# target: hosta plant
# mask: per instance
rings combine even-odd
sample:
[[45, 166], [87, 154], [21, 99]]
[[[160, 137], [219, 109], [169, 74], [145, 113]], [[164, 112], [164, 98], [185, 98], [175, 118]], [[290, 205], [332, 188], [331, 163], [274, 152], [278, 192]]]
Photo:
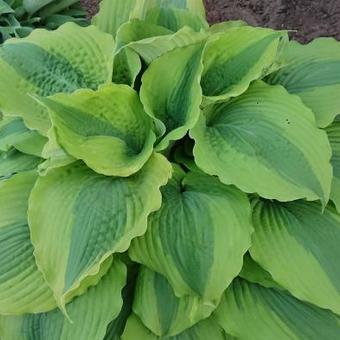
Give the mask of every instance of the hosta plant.
[[0, 43], [3, 43], [7, 39], [13, 37], [26, 37], [34, 28], [41, 27], [51, 29], [55, 29], [66, 22], [73, 21], [83, 25], [87, 24], [85, 11], [81, 6], [79, 0], [0, 0]]
[[288, 39], [287, 32], [249, 26], [242, 22], [226, 22], [208, 27], [203, 5], [199, 0], [103, 0], [99, 13], [88, 28], [70, 22], [51, 32], [39, 29], [22, 39], [9, 39], [0, 49], [0, 151], [0, 340], [137, 340], [142, 339], [213, 340], [228, 339], [281, 340], [340, 339], [340, 119], [340, 42], [322, 37], [304, 46]]

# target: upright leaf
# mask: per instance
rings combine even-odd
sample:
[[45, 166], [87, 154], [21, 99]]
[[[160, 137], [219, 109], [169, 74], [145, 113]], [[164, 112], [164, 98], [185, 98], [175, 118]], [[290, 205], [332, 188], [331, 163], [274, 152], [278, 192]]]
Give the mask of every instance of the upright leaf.
[[155, 136], [152, 130], [152, 121], [145, 113], [136, 92], [128, 86], [111, 84], [100, 87], [98, 91], [86, 90], [81, 90], [71, 94], [58, 94], [51, 97], [39, 99], [49, 108], [50, 114], [57, 141], [70, 155], [77, 159], [81, 159], [91, 168], [99, 173], [110, 176], [128, 176], [138, 171], [145, 163], [152, 153]]
[[259, 200], [255, 205], [253, 211], [253, 222], [255, 229], [252, 240], [251, 255], [261, 266], [269, 272], [277, 283], [291, 292], [291, 294], [304, 301], [308, 301], [322, 308], [327, 308], [340, 315], [340, 269], [338, 260], [340, 256], [340, 215], [336, 213], [334, 209], [328, 208], [322, 213], [320, 207], [317, 203], [310, 203], [303, 201], [298, 201], [287, 203], [282, 203]]
[[333, 177], [331, 194], [330, 198], [335, 204], [339, 213], [340, 213], [340, 121], [336, 121], [326, 129], [331, 146], [333, 155], [332, 154]]
[[88, 291], [83, 295], [74, 299], [74, 300], [66, 306], [72, 323], [57, 309], [47, 313], [37, 314], [29, 314], [16, 317], [0, 317], [0, 336], [7, 340], [58, 340], [81, 339], [102, 340], [105, 334], [106, 328], [110, 321], [117, 317], [122, 306], [121, 292], [126, 282], [126, 269], [123, 263], [115, 259], [112, 266], [108, 272], [100, 281], [96, 286], [90, 287]]
[[99, 31], [94, 27], [83, 28], [73, 23], [67, 23], [54, 32], [37, 29], [29, 37], [22, 39], [10, 39], [0, 49], [0, 109], [6, 115], [20, 115], [28, 127], [45, 134], [50, 126], [47, 110], [36, 102], [31, 95], [48, 96], [60, 92], [72, 92], [80, 88], [88, 88], [95, 89], [101, 84], [111, 82], [112, 76], [113, 55], [114, 43], [112, 37]]
[[[27, 219], [28, 199], [37, 177], [36, 172], [26, 172], [17, 175], [7, 180], [0, 181], [0, 315], [16, 315], [26, 313], [35, 313], [44, 312], [55, 308], [56, 302], [50, 289], [45, 282], [43, 277], [36, 264], [33, 252], [33, 247], [31, 243]], [[1, 325], [0, 328], [0, 336], [6, 338], [1, 332]]]
[[63, 307], [69, 297], [89, 275], [94, 275], [99, 271], [101, 263], [113, 253], [126, 251], [134, 237], [142, 235], [146, 230], [146, 221], [149, 214], [159, 208], [161, 203], [161, 195], [158, 188], [166, 183], [171, 173], [171, 168], [163, 156], [155, 154], [139, 172], [127, 178], [113, 177], [107, 177], [93, 172], [82, 163], [77, 162], [63, 168], [51, 169], [45, 176], [38, 179], [30, 198], [28, 214], [32, 240], [35, 250], [36, 260], [61, 307]]
[[107, 328], [104, 340], [121, 340], [121, 335], [123, 334], [125, 327], [127, 321], [132, 312], [132, 306], [134, 294], [136, 279], [138, 273], [139, 265], [135, 263], [127, 263], [127, 282], [122, 292], [123, 305], [119, 314], [113, 321], [111, 321]]
[[[161, 7], [166, 8], [176, 8], [184, 10], [184, 9], [197, 16], [203, 19], [205, 19], [206, 15], [205, 14], [205, 10], [204, 1], [202, 0], [156, 0], [157, 4]], [[155, 0], [151, 0], [151, 1], [155, 1]]]
[[332, 176], [332, 171], [330, 163], [331, 149], [325, 132], [316, 128], [313, 113], [306, 107], [302, 103], [298, 97], [290, 95], [280, 86], [271, 86], [261, 82], [255, 82], [245, 94], [227, 102], [216, 104], [206, 108], [197, 125], [191, 130], [190, 134], [195, 140], [194, 155], [198, 166], [208, 174], [217, 175], [223, 183], [235, 185], [245, 192], [250, 193], [258, 193], [261, 197], [286, 201], [304, 198], [311, 200], [320, 199], [325, 205], [329, 199]]
[[[93, 17], [92, 22], [97, 27], [104, 32], [111, 34], [115, 38], [117, 31], [121, 25], [130, 20], [132, 15], [133, 10], [137, 3], [136, 0], [114, 0], [116, 1], [108, 0], [102, 0], [100, 3], [100, 7], [99, 11], [97, 15]], [[139, 0], [138, 2], [146, 2], [143, 0]], [[138, 18], [138, 15], [135, 16]]]
[[209, 27], [206, 20], [192, 13], [185, 9], [181, 9], [173, 7], [156, 7], [149, 10], [146, 16], [145, 21], [165, 27], [169, 29], [174, 32], [176, 32], [185, 26], [187, 26], [198, 32]]
[[135, 239], [129, 249], [129, 253], [132, 259], [145, 265], [151, 269], [162, 274], [167, 278], [174, 290], [176, 296], [197, 295], [207, 307], [216, 307], [223, 292], [232, 280], [241, 271], [243, 255], [249, 247], [252, 228], [250, 221], [250, 206], [246, 195], [235, 188], [224, 185], [215, 178], [199, 173], [186, 173], [176, 167], [173, 177], [162, 191], [163, 197], [162, 207], [148, 218], [149, 227], [145, 235]]
[[296, 94], [301, 98], [305, 105], [312, 109], [315, 114], [318, 126], [325, 127], [331, 123], [337, 114], [340, 114], [340, 98], [339, 94], [340, 90], [340, 43], [334, 39], [330, 38], [320, 38], [315, 40], [307, 45], [302, 45], [295, 41], [291, 41], [285, 50], [283, 57], [287, 65], [269, 76], [267, 80], [270, 84], [281, 84], [287, 89], [289, 93]]
[[227, 290], [218, 309], [215, 314], [217, 320], [220, 325], [237, 339], [245, 339], [260, 340], [269, 339], [292, 340], [299, 340], [303, 339], [316, 340], [324, 339], [331, 340], [337, 340], [339, 337], [340, 323], [340, 318], [328, 311], [298, 300], [287, 293], [273, 289], [268, 289], [256, 284], [251, 283], [241, 279], [236, 279]]
[[202, 99], [200, 80], [202, 69], [201, 57], [203, 48], [203, 44], [197, 44], [175, 49], [165, 54], [152, 62], [144, 74], [142, 80], [142, 84], [140, 96], [145, 109], [150, 116], [155, 119], [160, 135], [163, 136], [157, 147], [160, 150], [165, 149], [171, 140], [177, 140], [185, 136], [188, 130], [194, 126], [198, 119], [200, 111], [200, 106]]
[[[122, 0], [102, 0], [100, 4], [100, 9], [98, 14], [93, 18], [92, 23], [103, 31], [111, 34], [115, 37], [120, 26], [132, 19], [145, 19], [149, 10], [160, 10], [164, 13], [179, 13], [176, 11], [181, 10], [189, 13], [187, 15], [197, 16], [204, 24], [205, 16], [205, 8], [202, 0]], [[163, 17], [162, 23], [164, 23], [164, 19]], [[175, 20], [178, 19], [179, 15]]]

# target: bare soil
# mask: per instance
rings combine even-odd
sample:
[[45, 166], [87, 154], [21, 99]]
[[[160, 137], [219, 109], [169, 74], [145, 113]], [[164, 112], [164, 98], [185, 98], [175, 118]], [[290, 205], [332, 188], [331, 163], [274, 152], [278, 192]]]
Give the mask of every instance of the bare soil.
[[[296, 39], [304, 43], [309, 41], [316, 37], [323, 36], [329, 36], [340, 40], [340, 0], [205, 0], [206, 4], [208, 22], [213, 23], [228, 20], [242, 19], [252, 25], [259, 26], [269, 27], [277, 29], [283, 29], [292, 30], [291, 35]], [[94, 15], [98, 9], [98, 0], [81, 0], [88, 11], [90, 16]]]

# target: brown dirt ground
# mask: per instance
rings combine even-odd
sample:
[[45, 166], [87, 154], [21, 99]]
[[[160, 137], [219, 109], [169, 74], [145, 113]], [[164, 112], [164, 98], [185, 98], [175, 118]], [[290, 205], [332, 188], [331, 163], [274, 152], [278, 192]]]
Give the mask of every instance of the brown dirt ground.
[[[206, 4], [208, 22], [213, 23], [228, 20], [237, 19], [241, 19], [252, 25], [270, 27], [277, 29], [283, 29], [294, 30], [291, 34], [294, 38], [302, 42], [307, 42], [316, 37], [323, 36], [330, 36], [340, 40], [340, 0], [205, 0]], [[96, 13], [98, 6], [98, 0], [81, 0], [84, 5], [88, 10], [90, 17]]]

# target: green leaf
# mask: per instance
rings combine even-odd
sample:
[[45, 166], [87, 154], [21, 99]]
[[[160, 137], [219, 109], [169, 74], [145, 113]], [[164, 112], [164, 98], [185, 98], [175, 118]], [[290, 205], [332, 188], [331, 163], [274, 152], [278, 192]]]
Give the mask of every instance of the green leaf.
[[9, 39], [0, 49], [0, 109], [6, 115], [20, 115], [28, 127], [45, 134], [51, 125], [46, 108], [38, 104], [31, 95], [47, 96], [62, 92], [70, 93], [80, 88], [87, 88], [96, 89], [100, 84], [112, 82], [113, 55], [114, 43], [112, 37], [99, 31], [94, 27], [83, 28], [73, 23], [67, 23], [54, 32], [37, 29], [29, 37], [22, 39]]
[[46, 160], [39, 165], [38, 169], [40, 175], [44, 175], [51, 169], [64, 166], [72, 163], [76, 161], [76, 159], [67, 153], [58, 143], [56, 134], [54, 129], [52, 128], [48, 130], [47, 135], [48, 141], [45, 145], [42, 152], [42, 157]]
[[6, 1], [2, 0], [0, 0], [0, 15], [8, 14], [13, 13], [14, 13], [14, 11], [9, 5]]
[[160, 9], [165, 11], [170, 10], [174, 13], [173, 9], [187, 10], [190, 16], [190, 12], [194, 15], [200, 17], [201, 21], [205, 20], [205, 11], [203, 1], [201, 0], [137, 0], [139, 1], [131, 0], [102, 0], [100, 4], [100, 9], [98, 14], [92, 19], [92, 23], [103, 31], [111, 34], [115, 37], [120, 26], [132, 19], [145, 19], [148, 11], [152, 9]]
[[30, 197], [28, 214], [32, 242], [34, 246], [36, 260], [48, 283], [54, 292], [59, 304], [62, 308], [69, 297], [89, 275], [94, 275], [98, 272], [101, 263], [113, 253], [126, 251], [132, 239], [145, 233], [147, 225], [146, 221], [149, 214], [159, 208], [161, 203], [161, 195], [158, 188], [166, 183], [171, 173], [171, 167], [163, 156], [155, 153], [139, 172], [127, 178], [111, 177], [102, 176], [92, 171], [80, 162], [75, 163], [62, 168], [52, 169], [43, 177], [39, 178]]
[[22, 153], [13, 148], [12, 148], [7, 152], [0, 152], [0, 177], [9, 177], [14, 174], [31, 170], [36, 169], [42, 161], [42, 159], [38, 157]]
[[243, 259], [243, 266], [241, 271], [239, 274], [240, 277], [245, 279], [250, 282], [255, 283], [257, 283], [264, 287], [271, 288], [282, 289], [273, 279], [269, 272], [268, 272], [262, 268], [259, 264], [254, 261], [249, 254], [247, 252]]
[[125, 84], [133, 87], [137, 76], [141, 70], [142, 66], [140, 58], [138, 54], [130, 48], [126, 47], [117, 54], [115, 55], [114, 60], [113, 71], [113, 75], [112, 82], [119, 84]]
[[259, 285], [251, 283], [241, 279], [236, 279], [227, 290], [218, 309], [215, 314], [218, 323], [227, 331], [238, 339], [245, 339], [260, 340], [269, 339], [292, 340], [300, 340], [304, 339], [313, 340], [327, 339], [328, 340], [336, 340], [339, 338], [340, 322], [340, 318], [331, 312], [300, 301], [285, 292], [263, 287]]
[[124, 264], [118, 260], [114, 258], [113, 265], [108, 272], [100, 281], [97, 285], [92, 287], [83, 295], [74, 299], [71, 303], [67, 305], [68, 312], [72, 323], [64, 317], [60, 310], [56, 309], [50, 312], [41, 314], [32, 314], [15, 317], [0, 317], [0, 335], [7, 340], [58, 340], [81, 339], [102, 340], [105, 334], [106, 328], [110, 321], [116, 318], [120, 311], [122, 304], [121, 291], [126, 281], [126, 268]]
[[304, 106], [298, 97], [290, 95], [280, 86], [271, 86], [261, 82], [255, 82], [245, 94], [228, 102], [216, 104], [206, 108], [198, 123], [190, 133], [195, 140], [194, 154], [197, 165], [208, 174], [217, 175], [223, 183], [235, 185], [245, 192], [250, 193], [258, 193], [261, 197], [286, 201], [302, 198], [309, 200], [320, 199], [325, 205], [329, 198], [332, 175], [332, 171], [330, 163], [331, 149], [325, 132], [316, 128], [313, 113]]
[[136, 277], [138, 273], [138, 269], [139, 265], [135, 263], [126, 264], [128, 269], [127, 274], [127, 282], [122, 292], [123, 301], [123, 305], [119, 314], [108, 326], [105, 335], [104, 340], [121, 340], [121, 335], [123, 334], [127, 320], [132, 312], [132, 306], [134, 295], [135, 285], [136, 281]]
[[238, 27], [233, 27], [223, 32], [212, 35], [207, 44], [204, 55], [204, 70], [201, 83], [204, 95], [206, 96], [208, 101], [215, 101], [235, 97], [246, 91], [252, 81], [263, 78], [274, 64], [277, 60], [279, 51], [281, 50], [282, 44], [288, 38], [286, 33], [263, 28], [256, 28], [248, 26], [242, 26]]
[[23, 0], [23, 5], [25, 9], [28, 13], [32, 14], [36, 12], [45, 6], [51, 3], [55, 2], [55, 0]]
[[24, 125], [23, 121], [19, 118], [8, 118], [6, 117], [1, 120], [0, 121], [0, 151], [7, 151], [16, 144], [17, 141], [21, 139], [24, 134], [28, 131], [27, 127]]
[[166, 35], [172, 35], [173, 33], [172, 31], [163, 27], [158, 25], [145, 22], [140, 20], [134, 19], [121, 26], [117, 34], [115, 50], [120, 51], [123, 47], [128, 46], [132, 43], [140, 41], [145, 39], [163, 36]]
[[[56, 307], [56, 302], [50, 289], [45, 282], [43, 277], [36, 265], [31, 242], [27, 220], [28, 199], [37, 177], [36, 172], [24, 172], [26, 173], [18, 174], [7, 180], [0, 181], [0, 315], [16, 315], [24, 313], [35, 313], [47, 311]], [[0, 337], [2, 335], [0, 325]]]
[[187, 296], [180, 298], [176, 297], [172, 288], [165, 277], [143, 266], [139, 273], [135, 294], [133, 309], [134, 313], [142, 320], [143, 324], [149, 328], [155, 335], [162, 337], [174, 336], [184, 331], [192, 326], [202, 319], [208, 317], [214, 309], [210, 306], [204, 306], [198, 297], [194, 296]]
[[176, 32], [185, 26], [191, 27], [194, 31], [198, 32], [209, 27], [207, 22], [200, 17], [197, 16], [185, 9], [180, 9], [172, 7], [162, 7], [160, 8], [156, 7], [149, 10], [146, 16], [145, 21], [151, 23], [159, 25], [169, 29], [174, 32]]
[[[203, 19], [206, 17], [205, 12], [204, 1], [202, 0], [156, 0], [156, 2], [160, 7], [167, 8], [172, 8], [185, 9], [195, 15]], [[155, 0], [150, 0], [153, 1]]]
[[330, 38], [320, 38], [315, 40], [307, 45], [301, 45], [297, 42], [291, 41], [285, 50], [283, 57], [287, 65], [268, 77], [266, 81], [272, 84], [281, 84], [287, 89], [289, 93], [296, 94], [301, 98], [305, 105], [312, 109], [315, 114], [318, 126], [325, 127], [329, 125], [340, 112], [340, 98], [339, 94], [340, 90], [340, 43], [334, 39]]
[[188, 27], [184, 27], [175, 33], [163, 27], [136, 20], [134, 20], [123, 25], [120, 29], [117, 36], [116, 53], [118, 53], [124, 48], [129, 47], [139, 54], [144, 61], [149, 64], [154, 60], [167, 52], [179, 47], [183, 47], [204, 41], [208, 35], [206, 32], [196, 32]]
[[[134, 17], [132, 13], [135, 7], [140, 3], [145, 3], [145, 0], [139, 0], [138, 2], [135, 0], [114, 0], [116, 1], [108, 0], [102, 0], [100, 3], [100, 8], [98, 14], [93, 17], [92, 22], [97, 27], [104, 32], [108, 33], [115, 37], [119, 27]], [[136, 12], [135, 18], [140, 18]]]
[[211, 25], [208, 29], [208, 32], [212, 34], [223, 32], [224, 32], [230, 29], [231, 28], [241, 27], [243, 26], [247, 26], [249, 25], [245, 22], [241, 20], [232, 20], [230, 21], [222, 22]]
[[284, 203], [258, 200], [253, 209], [253, 222], [255, 229], [252, 239], [251, 255], [263, 268], [269, 272], [275, 281], [281, 286], [289, 290], [291, 294], [304, 301], [310, 302], [320, 307], [329, 309], [336, 313], [340, 314], [340, 269], [338, 260], [340, 256], [340, 216], [331, 208], [326, 208], [322, 214], [319, 204], [312, 202], [299, 201]]
[[[167, 337], [166, 339], [173, 340], [204, 340], [208, 339], [219, 340], [227, 340], [232, 339], [226, 335], [222, 329], [213, 318], [209, 318], [200, 322], [194, 326], [178, 335], [171, 337]], [[159, 337], [151, 332], [141, 321], [135, 314], [132, 314], [128, 320], [125, 330], [122, 336], [122, 340], [134, 340], [138, 339], [149, 340], [165, 339], [164, 337]]]
[[332, 158], [333, 172], [333, 179], [331, 193], [330, 198], [335, 204], [339, 213], [340, 213], [340, 121], [336, 121], [326, 129], [331, 146], [333, 154]]
[[188, 130], [192, 128], [198, 120], [202, 98], [202, 94], [200, 84], [200, 78], [202, 70], [202, 64], [201, 59], [203, 48], [203, 44], [197, 44], [175, 49], [165, 54], [153, 61], [143, 75], [140, 96], [146, 112], [155, 120], [161, 136], [163, 136], [157, 147], [158, 151], [166, 148], [171, 140], [178, 140], [185, 136]]
[[245, 194], [235, 188], [221, 184], [216, 178], [198, 173], [190, 173], [186, 174], [176, 166], [174, 176], [162, 191], [163, 199], [161, 209], [150, 216], [148, 222], [149, 227], [145, 235], [132, 241], [129, 253], [134, 261], [141, 263], [153, 270], [164, 275], [168, 280], [173, 288], [176, 296], [196, 295], [202, 299], [202, 303], [208, 307], [216, 307], [223, 292], [241, 269], [243, 255], [250, 246], [250, 236], [252, 232], [252, 227], [250, 221], [250, 205]]
[[111, 84], [99, 87], [98, 91], [86, 90], [80, 90], [70, 94], [57, 94], [51, 97], [38, 99], [48, 107], [57, 141], [70, 155], [77, 159], [81, 159], [91, 168], [99, 173], [110, 176], [128, 176], [140, 170], [151, 155], [153, 150], [153, 144], [156, 138], [152, 130], [152, 121], [145, 113], [136, 92], [128, 86]]
[[73, 5], [80, 5], [80, 0], [57, 0], [59, 1], [54, 0], [47, 5], [39, 11], [39, 16], [43, 19], [50, 17], [57, 13], [63, 12], [63, 11], [67, 12], [68, 9]]
[[22, 152], [28, 154], [36, 156], [41, 156], [42, 150], [47, 140], [46, 138], [42, 136], [37, 132], [33, 130], [29, 130], [23, 123], [22, 119], [18, 118], [7, 117], [0, 121], [0, 151], [9, 151], [13, 147]]

